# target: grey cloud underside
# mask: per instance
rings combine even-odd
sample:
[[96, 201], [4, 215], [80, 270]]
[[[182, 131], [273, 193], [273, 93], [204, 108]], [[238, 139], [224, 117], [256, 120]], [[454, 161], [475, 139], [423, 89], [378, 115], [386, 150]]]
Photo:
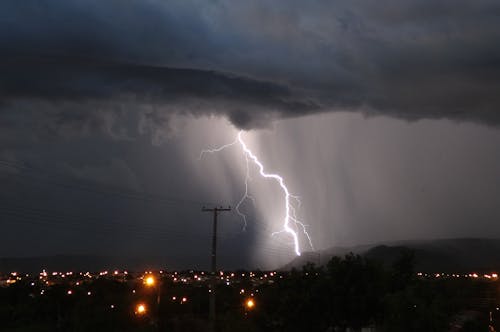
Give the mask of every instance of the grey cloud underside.
[[32, 61], [4, 60], [0, 67], [3, 74], [0, 78], [0, 98], [7, 105], [19, 100], [27, 100], [33, 102], [50, 102], [55, 109], [62, 104], [88, 104], [94, 107], [104, 107], [112, 111], [122, 107], [129, 108], [135, 106], [152, 105], [166, 112], [192, 114], [190, 115], [218, 114], [228, 116], [235, 125], [244, 128], [264, 125], [269, 118], [309, 113], [320, 108], [316, 103], [293, 93], [287, 86], [204, 70], [184, 69], [128, 64], [115, 64], [80, 61], [67, 63], [67, 59], [52, 58], [43, 60]]
[[252, 2], [162, 1], [87, 1], [69, 0], [46, 3], [5, 1], [0, 6], [0, 61], [0, 97], [5, 106], [20, 101], [53, 103], [55, 109], [60, 102], [69, 102], [77, 106], [102, 104], [103, 109], [149, 105], [160, 108], [162, 113], [215, 114], [226, 116], [238, 127], [247, 128], [263, 126], [274, 119], [330, 111], [361, 111], [367, 114], [382, 114], [406, 119], [443, 118], [472, 121], [495, 125], [500, 124], [500, 43], [500, 6], [497, 1], [380, 1], [375, 4], [362, 2], [316, 1], [307, 5], [297, 1]]

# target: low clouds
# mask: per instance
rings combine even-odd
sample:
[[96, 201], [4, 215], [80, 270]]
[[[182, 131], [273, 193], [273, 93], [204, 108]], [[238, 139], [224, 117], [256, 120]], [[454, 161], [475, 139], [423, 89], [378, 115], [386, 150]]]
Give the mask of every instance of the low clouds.
[[77, 105], [87, 105], [89, 109], [101, 108], [116, 111], [117, 109], [142, 108], [146, 106], [169, 113], [195, 115], [221, 114], [229, 117], [236, 126], [246, 128], [265, 125], [269, 118], [307, 113], [320, 108], [314, 102], [303, 97], [283, 85], [204, 70], [170, 68], [118, 63], [97, 63], [93, 61], [75, 61], [71, 59], [57, 57], [46, 59], [5, 60], [1, 68], [3, 75], [0, 79], [1, 95], [7, 107], [14, 101], [32, 101], [35, 105], [40, 102], [51, 102], [54, 109], [63, 110], [73, 104], [78, 114], [66, 114], [60, 118], [66, 118], [71, 122], [80, 116]]
[[125, 109], [152, 110], [145, 113], [149, 123], [157, 118], [160, 126], [171, 114], [208, 115], [226, 116], [235, 126], [246, 129], [265, 126], [276, 119], [330, 111], [359, 111], [369, 114], [382, 114], [406, 119], [443, 118], [496, 125], [500, 124], [500, 84], [497, 78], [500, 73], [500, 5], [494, 1], [384, 1], [376, 3], [328, 1], [317, 1], [307, 4], [296, 1], [255, 2], [213, 1], [70, 1], [34, 2], [3, 1], [0, 7], [0, 71], [0, 105], [4, 112], [19, 103], [32, 103], [32, 107], [50, 107], [65, 115], [60, 118], [71, 121], [73, 109], [89, 108], [115, 113]]

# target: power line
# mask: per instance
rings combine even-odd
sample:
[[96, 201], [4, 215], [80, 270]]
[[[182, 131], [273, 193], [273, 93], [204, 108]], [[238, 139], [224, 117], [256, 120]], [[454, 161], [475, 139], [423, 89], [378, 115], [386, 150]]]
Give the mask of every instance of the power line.
[[[9, 173], [9, 177], [14, 176], [19, 178], [28, 177], [36, 180], [40, 182], [58, 186], [65, 189], [77, 190], [97, 194], [119, 197], [119, 198], [139, 200], [147, 202], [157, 202], [169, 204], [179, 203], [200, 205], [205, 204], [209, 205], [214, 203], [181, 198], [181, 197], [161, 195], [135, 191], [123, 188], [93, 183], [90, 185], [81, 181], [81, 179], [77, 179], [60, 174], [52, 173], [45, 170], [22, 164], [4, 160], [0, 160], [0, 167], [14, 169], [24, 173]], [[36, 174], [32, 174], [29, 172], [36, 172]], [[71, 180], [71, 183], [66, 182]], [[46, 176], [39, 176], [43, 174]]]
[[[20, 222], [26, 224], [41, 226], [55, 226], [63, 230], [77, 231], [90, 230], [97, 235], [110, 235], [117, 232], [131, 234], [139, 236], [171, 238], [180, 239], [200, 239], [204, 240], [208, 239], [206, 236], [198, 235], [182, 231], [178, 229], [178, 225], [164, 224], [160, 227], [134, 223], [126, 223], [117, 221], [112, 218], [105, 218], [93, 216], [86, 216], [70, 214], [65, 212], [21, 205], [13, 203], [6, 204], [3, 200], [0, 204], [0, 214], [6, 216], [2, 222], [11, 223]], [[240, 232], [236, 234], [227, 234], [218, 236], [222, 241], [245, 233]], [[259, 232], [257, 227], [255, 231]]]
[[[207, 203], [193, 200], [188, 200], [181, 198], [177, 198], [170, 196], [164, 196], [152, 194], [135, 192], [121, 188], [111, 188], [100, 185], [97, 187], [94, 183], [92, 188], [86, 184], [71, 183], [71, 184], [62, 181], [58, 179], [64, 177], [59, 174], [51, 173], [49, 178], [38, 175], [26, 173], [27, 172], [48, 173], [47, 171], [23, 164], [13, 162], [4, 160], [0, 160], [0, 167], [4, 167], [11, 168], [23, 171], [22, 174], [15, 173], [10, 175], [6, 180], [14, 181], [10, 176], [13, 175], [22, 179], [25, 176], [46, 183], [58, 186], [63, 188], [94, 193], [102, 194], [115, 197], [148, 202], [174, 204], [174, 203], [197, 204]], [[269, 236], [266, 232], [257, 227], [253, 230], [262, 235]], [[269, 226], [255, 219], [253, 222], [262, 225], [271, 233]], [[283, 242], [277, 238], [276, 241]], [[240, 235], [238, 232], [235, 236]], [[78, 179], [75, 181], [82, 181]], [[223, 236], [224, 237], [228, 237], [228, 235]], [[63, 179], [68, 180], [68, 178]]]
[[5, 218], [4, 222], [9, 223], [13, 223], [22, 222], [20, 223], [42, 226], [50, 226], [52, 231], [57, 227], [56, 229], [76, 231], [92, 231], [92, 234], [99, 235], [115, 235], [118, 233], [127, 233], [139, 236], [171, 238], [190, 238], [206, 238], [202, 236], [192, 235], [174, 230], [164, 229], [147, 226], [134, 226], [130, 224], [123, 224], [106, 220], [101, 221], [89, 219], [84, 222], [72, 219], [62, 215], [46, 214], [31, 210], [23, 210], [12, 208], [0, 207], [0, 213], [9, 218]]
[[[159, 228], [144, 225], [126, 224], [114, 221], [107, 218], [103, 219], [92, 217], [73, 216], [56, 211], [23, 206], [0, 206], [0, 212], [10, 217], [6, 222], [11, 222], [15, 220], [28, 224], [43, 226], [54, 225], [67, 230], [79, 231], [89, 229], [93, 226], [98, 226], [99, 234], [95, 233], [96, 227], [92, 229], [95, 235], [105, 235], [117, 231], [111, 227], [116, 226], [121, 233], [130, 233], [142, 237], [161, 236], [167, 238], [191, 238], [196, 237], [205, 239], [205, 237], [187, 234], [171, 227]], [[3, 180], [10, 181], [16, 181], [14, 177], [21, 181], [29, 179], [33, 179], [43, 184], [55, 185], [61, 188], [105, 195], [125, 199], [156, 203], [176, 204], [180, 203], [187, 204], [201, 204], [210, 203], [176, 197], [134, 191], [123, 188], [104, 186], [96, 183], [90, 184], [81, 182], [81, 180], [54, 173], [28, 165], [0, 159], [0, 169], [13, 169], [19, 172], [11, 172]], [[275, 255], [289, 254], [290, 244], [277, 237], [273, 241], [280, 246], [266, 247], [260, 247], [260, 249]], [[259, 235], [271, 236], [270, 226], [258, 220], [254, 220], [254, 224], [264, 227], [254, 227], [251, 231]], [[242, 231], [235, 234], [227, 234], [219, 236], [222, 240], [242, 235]]]

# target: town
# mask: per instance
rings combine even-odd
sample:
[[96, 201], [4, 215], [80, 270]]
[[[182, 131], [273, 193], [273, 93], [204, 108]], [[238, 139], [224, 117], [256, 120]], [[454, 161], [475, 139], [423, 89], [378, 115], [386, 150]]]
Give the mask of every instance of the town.
[[[410, 330], [475, 331], [479, 325], [496, 332], [500, 317], [499, 280], [497, 272], [443, 273], [410, 272], [411, 266], [402, 264], [387, 268], [359, 256], [348, 255], [344, 258], [335, 257], [325, 266], [306, 265], [301, 270], [281, 271], [220, 271], [215, 275], [205, 271], [191, 270], [180, 271], [160, 270], [139, 272], [120, 270], [92, 272], [60, 271], [42, 271], [37, 274], [24, 274], [19, 271], [0, 274], [0, 318], [6, 331], [74, 331], [205, 331], [209, 323], [209, 295], [215, 288], [217, 299], [217, 331], [279, 331], [285, 328], [291, 331], [301, 331], [306, 324], [322, 330], [343, 331], [398, 331], [404, 325]], [[390, 317], [390, 311], [398, 312], [398, 316]], [[329, 316], [322, 316], [320, 312], [327, 312]]]

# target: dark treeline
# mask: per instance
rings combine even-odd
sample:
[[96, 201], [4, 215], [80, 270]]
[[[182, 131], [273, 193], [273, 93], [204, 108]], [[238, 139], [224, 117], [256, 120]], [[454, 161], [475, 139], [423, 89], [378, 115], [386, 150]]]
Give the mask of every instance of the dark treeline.
[[[476, 281], [469, 279], [426, 279], [416, 278], [416, 274], [413, 270], [414, 262], [412, 251], [407, 251], [390, 266], [385, 266], [375, 261], [356, 255], [348, 255], [344, 258], [335, 257], [325, 266], [318, 268], [311, 264], [307, 265], [300, 271], [292, 271], [289, 277], [276, 285], [265, 287], [262, 291], [262, 304], [259, 312], [255, 314], [255, 321], [263, 331], [344, 331], [348, 329], [356, 331], [367, 328], [378, 331], [450, 331], [455, 317], [468, 310], [477, 311], [477, 315], [461, 324], [463, 331], [488, 331], [488, 310], [494, 310], [494, 303], [490, 300], [497, 295], [497, 283]], [[493, 303], [485, 303], [484, 299]]]
[[[495, 325], [497, 314], [498, 282], [463, 278], [417, 278], [414, 268], [413, 252], [407, 251], [389, 267], [368, 258], [350, 254], [342, 258], [335, 257], [324, 266], [306, 265], [302, 269], [284, 273], [272, 283], [266, 282], [257, 287], [248, 279], [230, 285], [220, 284], [217, 292], [218, 332], [239, 331], [359, 331], [363, 328], [373, 331], [488, 331], [490, 310]], [[162, 280], [161, 303], [157, 304], [157, 294], [154, 289], [148, 289], [139, 281], [131, 279], [125, 282], [101, 278], [73, 288], [73, 295], [67, 296], [68, 285], [60, 284], [44, 288], [44, 295], [40, 295], [40, 286], [33, 286], [27, 280], [0, 289], [0, 330], [9, 332], [20, 331], [75, 331], [207, 331], [208, 291], [206, 283], [176, 284], [169, 277]], [[133, 312], [138, 299], [148, 306], [148, 313], [140, 316]], [[244, 306], [244, 299], [252, 291], [256, 307], [249, 309]], [[185, 296], [187, 301], [181, 305], [178, 300]], [[241, 295], [241, 289], [245, 289], [247, 294]]]

